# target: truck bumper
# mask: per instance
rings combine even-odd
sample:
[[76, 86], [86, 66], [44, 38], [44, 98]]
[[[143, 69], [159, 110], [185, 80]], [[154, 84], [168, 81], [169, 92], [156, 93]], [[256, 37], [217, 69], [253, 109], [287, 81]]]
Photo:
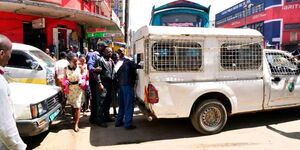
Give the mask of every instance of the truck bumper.
[[148, 108], [147, 108], [146, 104], [140, 99], [138, 98], [137, 97], [135, 102], [137, 106], [138, 106], [140, 110], [146, 117], [148, 121], [152, 121], [152, 119], [156, 119], [157, 118], [153, 112]]
[[30, 136], [34, 136], [39, 134], [43, 132], [48, 130], [50, 125], [57, 117], [61, 111], [61, 104], [58, 104], [56, 107], [42, 116], [41, 117], [30, 120], [18, 120], [16, 121], [17, 127], [19, 132], [22, 137]]

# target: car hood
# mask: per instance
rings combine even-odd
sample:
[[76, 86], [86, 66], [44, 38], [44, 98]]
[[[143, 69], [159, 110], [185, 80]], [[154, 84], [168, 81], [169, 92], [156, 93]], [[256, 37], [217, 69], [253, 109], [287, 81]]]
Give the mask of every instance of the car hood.
[[11, 92], [11, 98], [14, 104], [35, 104], [47, 99], [48, 98], [55, 95], [56, 94], [60, 91], [60, 88], [56, 86], [44, 85], [36, 84], [18, 83], [9, 83], [9, 87]]

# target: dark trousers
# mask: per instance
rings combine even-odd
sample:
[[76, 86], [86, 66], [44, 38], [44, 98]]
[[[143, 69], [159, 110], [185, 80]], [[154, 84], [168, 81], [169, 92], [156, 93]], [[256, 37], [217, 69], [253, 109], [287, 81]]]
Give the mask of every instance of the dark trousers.
[[110, 119], [110, 112], [109, 114], [110, 107], [112, 100], [112, 82], [105, 83], [104, 81], [103, 85], [106, 91], [106, 94], [104, 100], [104, 109], [103, 111], [104, 115], [104, 119], [106, 120]]
[[97, 89], [97, 85], [96, 81], [93, 80], [89, 80], [89, 83], [91, 95], [92, 96], [91, 98], [91, 102], [90, 100], [91, 104], [90, 103], [91, 110], [90, 121], [94, 121], [95, 122], [97, 118], [97, 106], [98, 108], [97, 97], [96, 99], [97, 95], [96, 90]]
[[123, 123], [123, 119], [125, 115], [125, 122], [124, 127], [128, 127], [132, 125], [133, 112], [134, 106], [134, 91], [133, 87], [129, 86], [120, 86], [119, 93], [119, 110], [116, 122], [114, 123], [117, 125], [119, 125]]
[[96, 92], [97, 111], [97, 117], [96, 121], [99, 123], [103, 123], [107, 121], [110, 117], [109, 111], [111, 102], [112, 89], [112, 85], [111, 83], [107, 83], [103, 82], [104, 90], [102, 91], [99, 90], [99, 85], [95, 86], [97, 87]]

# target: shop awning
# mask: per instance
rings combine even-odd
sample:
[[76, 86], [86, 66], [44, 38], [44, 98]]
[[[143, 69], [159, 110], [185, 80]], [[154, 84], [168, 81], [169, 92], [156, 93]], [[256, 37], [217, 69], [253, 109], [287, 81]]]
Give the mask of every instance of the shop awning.
[[13, 0], [0, 0], [0, 11], [10, 12], [19, 14], [23, 14], [36, 16], [45, 17], [64, 20], [74, 21], [82, 25], [86, 25], [98, 27], [101, 26], [112, 27], [116, 28], [119, 33], [123, 34], [123, 33], [117, 21], [114, 21], [107, 17], [95, 14], [89, 12], [72, 9], [68, 8], [64, 8], [59, 6], [47, 3], [37, 2], [33, 1]]

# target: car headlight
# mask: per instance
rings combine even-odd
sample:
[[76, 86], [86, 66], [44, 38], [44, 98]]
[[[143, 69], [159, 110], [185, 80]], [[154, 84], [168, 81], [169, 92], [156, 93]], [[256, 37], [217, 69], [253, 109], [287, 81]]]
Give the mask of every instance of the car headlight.
[[31, 105], [30, 109], [31, 107], [31, 110], [32, 118], [36, 118], [41, 116], [45, 114], [46, 112], [47, 114], [47, 105], [46, 101], [44, 101], [40, 102], [41, 103]]

